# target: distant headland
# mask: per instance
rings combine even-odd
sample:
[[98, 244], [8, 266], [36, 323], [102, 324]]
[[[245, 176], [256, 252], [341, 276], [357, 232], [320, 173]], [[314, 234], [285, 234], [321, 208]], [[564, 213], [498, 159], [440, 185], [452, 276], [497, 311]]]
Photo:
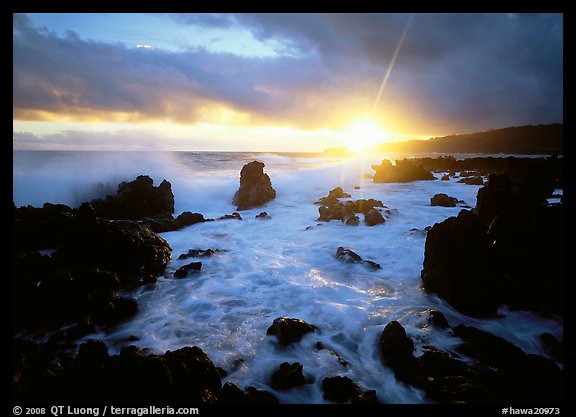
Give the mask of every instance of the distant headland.
[[[496, 129], [480, 132], [452, 135], [441, 137], [434, 137], [427, 140], [411, 140], [400, 142], [394, 142], [378, 144], [371, 148], [372, 152], [428, 153], [434, 152], [441, 153], [486, 153], [493, 154], [497, 153], [516, 154], [563, 154], [563, 124], [529, 125]], [[325, 149], [324, 152], [333, 155], [345, 156], [351, 153], [345, 148], [333, 148]]]

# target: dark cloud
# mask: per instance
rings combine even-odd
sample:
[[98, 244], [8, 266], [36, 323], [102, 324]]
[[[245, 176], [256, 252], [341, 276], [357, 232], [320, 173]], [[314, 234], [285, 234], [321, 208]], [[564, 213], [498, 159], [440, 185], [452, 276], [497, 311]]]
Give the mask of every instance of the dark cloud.
[[[253, 123], [277, 123], [305, 127], [340, 127], [358, 112], [369, 111], [409, 16], [402, 14], [194, 14], [169, 16], [181, 25], [248, 29], [259, 41], [274, 40], [280, 56], [262, 58], [216, 53], [200, 48], [179, 52], [129, 48], [121, 44], [107, 44], [87, 41], [70, 32], [65, 38], [32, 26], [25, 16], [14, 15], [13, 96], [15, 118], [49, 118], [51, 114], [66, 114], [78, 118], [105, 118], [113, 115], [130, 120], [163, 119], [193, 123], [210, 117], [216, 108], [225, 108], [247, 116]], [[524, 124], [563, 122], [563, 23], [562, 14], [417, 14], [413, 18], [402, 49], [376, 112], [385, 121], [411, 127], [409, 133], [416, 134], [461, 132]]]

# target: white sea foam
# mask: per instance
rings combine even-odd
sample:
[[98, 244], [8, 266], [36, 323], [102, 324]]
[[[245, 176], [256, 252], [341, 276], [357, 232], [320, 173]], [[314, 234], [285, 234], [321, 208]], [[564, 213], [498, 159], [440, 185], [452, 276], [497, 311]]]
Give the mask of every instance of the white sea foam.
[[[452, 352], [459, 341], [448, 332], [431, 328], [426, 322], [428, 309], [438, 309], [444, 312], [451, 326], [461, 324], [472, 325], [507, 339], [529, 353], [544, 354], [538, 340], [540, 333], [549, 332], [562, 339], [562, 323], [552, 318], [545, 319], [529, 313], [501, 310], [502, 317], [486, 320], [472, 318], [459, 313], [442, 300], [422, 292], [420, 274], [424, 256], [425, 228], [456, 214], [463, 208], [430, 207], [430, 197], [437, 193], [446, 193], [474, 207], [478, 187], [447, 181], [420, 181], [408, 183], [374, 184], [366, 176], [372, 172], [370, 164], [380, 162], [381, 158], [337, 161], [333, 160], [247, 154], [180, 155], [163, 156], [157, 165], [124, 163], [123, 175], [150, 174], [158, 184], [163, 178], [171, 181], [176, 201], [176, 213], [187, 210], [215, 218], [236, 210], [230, 201], [238, 186], [238, 174], [242, 165], [252, 159], [263, 160], [278, 197], [262, 207], [240, 212], [244, 220], [225, 220], [197, 224], [178, 231], [161, 234], [173, 248], [172, 261], [158, 283], [140, 288], [134, 293], [141, 307], [136, 317], [108, 332], [98, 334], [115, 353], [128, 343], [150, 348], [159, 353], [188, 345], [199, 345], [216, 364], [229, 372], [226, 379], [244, 388], [250, 385], [271, 391], [286, 403], [324, 403], [321, 385], [323, 377], [346, 375], [366, 389], [375, 389], [380, 401], [386, 403], [417, 403], [428, 402], [422, 392], [396, 381], [391, 371], [381, 364], [378, 349], [378, 338], [387, 322], [398, 320], [415, 342], [417, 355], [426, 344]], [[336, 186], [341, 186], [354, 198], [373, 198], [381, 200], [392, 212], [384, 225], [348, 227], [337, 221], [318, 223], [318, 206], [312, 203]], [[265, 332], [277, 316], [300, 318], [319, 327], [316, 332], [306, 335], [301, 342], [282, 348]], [[284, 361], [302, 363], [305, 375], [314, 383], [288, 391], [275, 391], [269, 386], [271, 373]], [[192, 249], [225, 249], [211, 258], [201, 258], [203, 269], [183, 279], [173, 279], [173, 271], [191, 260], [178, 260], [178, 255]], [[364, 265], [343, 264], [334, 257], [338, 246], [349, 247], [365, 259], [373, 260], [383, 267], [379, 270], [369, 270]], [[30, 200], [16, 189], [22, 178], [15, 178], [15, 199], [18, 205], [46, 197], [41, 193]], [[330, 351], [314, 349], [318, 341], [350, 364], [345, 368]], [[106, 171], [88, 171], [94, 178], [105, 178]], [[263, 210], [273, 217], [269, 220], [254, 219]], [[74, 183], [81, 186], [90, 182], [88, 176]], [[130, 336], [137, 336], [138, 342], [124, 342]]]

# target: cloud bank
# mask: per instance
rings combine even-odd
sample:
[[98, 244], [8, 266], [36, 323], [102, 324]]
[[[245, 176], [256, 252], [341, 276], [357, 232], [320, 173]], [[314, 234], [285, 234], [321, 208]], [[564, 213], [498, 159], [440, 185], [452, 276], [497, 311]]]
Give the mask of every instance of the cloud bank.
[[[13, 102], [14, 120], [123, 122], [166, 121], [184, 124], [219, 123], [282, 125], [304, 129], [341, 128], [354, 116], [371, 111], [376, 95], [409, 15], [401, 14], [215, 14], [165, 15], [166, 24], [193, 25], [197, 27], [244, 28], [260, 41], [273, 40], [278, 45], [276, 57], [252, 57], [211, 51], [209, 46], [171, 51], [84, 39], [74, 32], [60, 36], [46, 28], [35, 28], [27, 16], [15, 14], [13, 20]], [[561, 14], [415, 14], [402, 49], [375, 114], [388, 126], [415, 135], [459, 133], [515, 125], [563, 122], [563, 22]]]

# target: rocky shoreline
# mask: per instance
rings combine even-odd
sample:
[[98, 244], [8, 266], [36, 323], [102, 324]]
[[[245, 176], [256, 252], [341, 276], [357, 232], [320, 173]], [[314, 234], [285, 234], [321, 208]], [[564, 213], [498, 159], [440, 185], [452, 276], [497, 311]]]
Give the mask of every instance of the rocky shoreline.
[[[85, 402], [110, 400], [131, 404], [141, 399], [196, 404], [271, 404], [279, 402], [272, 392], [221, 382], [226, 370], [218, 369], [199, 347], [187, 347], [160, 355], [130, 345], [111, 357], [104, 342], [94, 340], [75, 345], [78, 339], [131, 318], [138, 310], [137, 300], [118, 293], [144, 285], [153, 285], [171, 260], [173, 250], [158, 234], [207, 221], [202, 214], [186, 212], [174, 218], [174, 199], [170, 183], [165, 180], [156, 188], [149, 176], [139, 176], [133, 181], [120, 184], [116, 195], [84, 203], [78, 208], [46, 203], [42, 208], [13, 206], [13, 277], [14, 287], [13, 398], [22, 404], [45, 401]], [[462, 313], [475, 317], [493, 317], [501, 305], [561, 316], [563, 307], [563, 205], [545, 203], [555, 188], [562, 188], [562, 158], [472, 158], [461, 161], [450, 158], [421, 158], [377, 166], [373, 182], [435, 180], [431, 171], [444, 172], [450, 177], [471, 171], [471, 177], [488, 175], [487, 184], [478, 191], [476, 206], [427, 229], [422, 277], [423, 289], [442, 298]], [[429, 321], [432, 332], [446, 332], [461, 341], [453, 351], [443, 351], [429, 345], [422, 356], [414, 356], [414, 344], [398, 321], [390, 321], [374, 344], [385, 366], [392, 370], [399, 381], [423, 390], [431, 401], [442, 403], [560, 403], [562, 399], [562, 342], [545, 333], [541, 338], [555, 360], [527, 353], [503, 339], [469, 326], [450, 327], [441, 311], [429, 311]], [[386, 227], [386, 219], [393, 213], [380, 201], [372, 199], [342, 201], [349, 197], [339, 186], [317, 202], [321, 221], [339, 220], [348, 225], [359, 226], [362, 212], [366, 226]], [[254, 161], [242, 168], [239, 189], [233, 199], [239, 210], [257, 207], [277, 197], [269, 176], [263, 172], [264, 164]], [[322, 379], [325, 400], [336, 403], [377, 403], [376, 392], [344, 376], [336, 375]], [[266, 332], [283, 348], [322, 329], [322, 323], [309, 324], [296, 318], [278, 317]], [[271, 389], [288, 390], [312, 382], [300, 362], [285, 362], [270, 370]], [[344, 263], [361, 263], [373, 270], [381, 265], [363, 259], [349, 248], [339, 247], [335, 256]], [[432, 205], [450, 207], [461, 203], [446, 195], [430, 196]], [[51, 334], [44, 343], [27, 341], [18, 336], [29, 332]], [[220, 250], [191, 250], [181, 258], [211, 256]], [[174, 277], [184, 278], [203, 264], [194, 261]], [[345, 368], [346, 359], [318, 342], [317, 349], [328, 349]], [[242, 220], [239, 213], [221, 218]]]

